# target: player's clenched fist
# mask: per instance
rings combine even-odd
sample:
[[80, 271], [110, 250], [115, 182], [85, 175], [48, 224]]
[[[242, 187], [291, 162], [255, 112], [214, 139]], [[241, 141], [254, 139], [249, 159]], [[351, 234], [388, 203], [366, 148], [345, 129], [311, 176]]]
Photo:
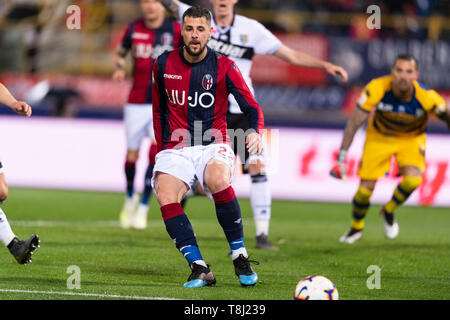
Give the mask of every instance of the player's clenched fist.
[[251, 155], [258, 154], [258, 155], [261, 154], [262, 150], [262, 139], [261, 135], [255, 132], [250, 134], [246, 137], [246, 145], [248, 150]]
[[25, 117], [30, 117], [32, 113], [32, 109], [26, 102], [20, 101], [16, 101], [11, 105], [11, 109], [17, 113], [20, 114], [27, 116]]

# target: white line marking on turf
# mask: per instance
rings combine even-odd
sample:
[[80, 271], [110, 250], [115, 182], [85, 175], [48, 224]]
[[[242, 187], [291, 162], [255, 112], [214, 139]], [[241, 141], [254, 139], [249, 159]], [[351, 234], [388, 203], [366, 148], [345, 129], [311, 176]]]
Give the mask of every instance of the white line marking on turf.
[[[72, 221], [68, 220], [9, 220], [10, 226], [25, 227], [80, 227], [105, 228], [120, 227], [119, 221], [115, 220], [97, 220], [93, 221], [85, 220], [76, 220]], [[163, 219], [159, 220], [154, 220], [150, 223], [154, 226], [164, 226]], [[191, 219], [191, 222], [195, 222], [195, 219]]]
[[27, 227], [86, 227], [119, 227], [119, 222], [114, 220], [96, 221], [68, 221], [34, 220], [17, 220], [15, 221], [13, 220], [9, 223], [14, 226]]
[[176, 300], [178, 299], [163, 297], [154, 297], [132, 296], [115, 295], [105, 294], [88, 293], [70, 292], [44, 291], [26, 290], [4, 289], [0, 289], [0, 292], [11, 293], [23, 293], [32, 294], [55, 295], [77, 296], [92, 297], [102, 298], [117, 299], [121, 299], [144, 300]]

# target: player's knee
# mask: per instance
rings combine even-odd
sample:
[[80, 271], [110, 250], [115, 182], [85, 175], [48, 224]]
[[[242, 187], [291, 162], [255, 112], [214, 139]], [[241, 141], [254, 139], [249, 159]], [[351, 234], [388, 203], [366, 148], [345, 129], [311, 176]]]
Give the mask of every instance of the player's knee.
[[159, 202], [160, 206], [165, 206], [165, 205], [178, 202], [178, 198], [177, 193], [176, 193], [172, 190], [169, 189], [171, 188], [166, 188], [160, 184], [156, 184], [155, 189], [156, 194], [158, 202]]
[[377, 181], [378, 180], [361, 180], [360, 183], [360, 187], [361, 187], [372, 192], [374, 191]]
[[139, 154], [139, 151], [137, 150], [128, 150], [127, 153], [126, 158], [127, 162], [131, 162], [133, 163], [137, 162]]
[[422, 182], [422, 177], [420, 176], [404, 176], [402, 181], [401, 184], [403, 188], [409, 191], [412, 191], [419, 187]]
[[206, 185], [212, 194], [219, 192], [229, 187], [231, 182], [231, 169], [223, 162], [212, 159], [206, 167], [204, 176], [204, 180]]
[[167, 204], [176, 203], [177, 201], [177, 197], [172, 194], [168, 192], [164, 192], [159, 191], [161, 192], [157, 192], [157, 199], [161, 207], [167, 205]]
[[259, 160], [256, 160], [258, 161], [249, 164], [248, 167], [248, 173], [251, 175], [259, 174], [264, 173], [265, 169], [265, 166], [263, 162]]
[[229, 187], [230, 185], [230, 177], [228, 173], [220, 170], [215, 170], [214, 172], [209, 174], [207, 180], [205, 181], [208, 188], [212, 194], [219, 192]]
[[188, 188], [182, 181], [175, 178], [167, 174], [163, 174], [157, 171], [155, 182], [155, 191], [158, 202], [162, 206], [173, 203], [180, 202], [183, 196], [186, 192]]
[[219, 179], [221, 180], [217, 180], [210, 184], [208, 187], [212, 194], [219, 192], [223, 190], [224, 190], [230, 186], [230, 184], [229, 180], [225, 179]]

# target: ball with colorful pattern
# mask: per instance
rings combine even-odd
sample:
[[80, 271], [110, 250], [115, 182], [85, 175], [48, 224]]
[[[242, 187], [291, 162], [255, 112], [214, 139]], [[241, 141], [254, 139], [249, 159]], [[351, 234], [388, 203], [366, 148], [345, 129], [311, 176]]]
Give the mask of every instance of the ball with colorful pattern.
[[327, 278], [323, 276], [317, 275], [313, 275], [305, 278], [299, 281], [296, 286], [294, 292], [293, 296], [294, 300], [338, 300], [339, 296], [338, 291], [335, 285]]

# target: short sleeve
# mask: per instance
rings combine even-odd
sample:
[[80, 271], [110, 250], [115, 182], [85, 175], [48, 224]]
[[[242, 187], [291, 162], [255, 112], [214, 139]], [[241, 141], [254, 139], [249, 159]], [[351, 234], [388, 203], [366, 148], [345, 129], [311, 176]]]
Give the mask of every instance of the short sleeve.
[[365, 111], [370, 112], [381, 100], [383, 96], [385, 91], [380, 79], [374, 79], [366, 85], [361, 94], [357, 102], [357, 107]]
[[124, 49], [129, 50], [132, 48], [132, 35], [134, 27], [134, 24], [129, 24], [126, 29], [122, 37], [121, 44], [121, 45]]
[[266, 54], [271, 55], [275, 53], [282, 45], [281, 41], [270, 31], [264, 26], [260, 23], [254, 20], [254, 25], [252, 29], [253, 34], [256, 35], [255, 47], [254, 48], [256, 54]]
[[434, 90], [429, 91], [432, 107], [429, 113], [439, 116], [447, 112], [447, 108], [445, 100]]

